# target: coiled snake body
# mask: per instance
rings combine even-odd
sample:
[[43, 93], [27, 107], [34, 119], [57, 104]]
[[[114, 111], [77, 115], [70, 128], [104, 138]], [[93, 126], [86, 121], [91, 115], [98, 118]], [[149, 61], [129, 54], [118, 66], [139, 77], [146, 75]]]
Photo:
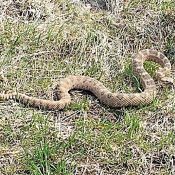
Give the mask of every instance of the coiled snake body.
[[0, 93], [0, 101], [4, 100], [13, 99], [18, 101], [21, 103], [34, 107], [42, 108], [52, 110], [58, 110], [62, 109], [66, 106], [71, 103], [71, 97], [68, 90], [75, 89], [81, 89], [90, 91], [103, 103], [111, 107], [137, 106], [138, 105], [151, 103], [156, 96], [156, 86], [154, 81], [150, 75], [146, 72], [143, 66], [144, 61], [148, 60], [153, 61], [157, 63], [161, 66], [156, 73], [157, 77], [158, 78], [163, 81], [171, 82], [173, 81], [169, 76], [171, 68], [171, 64], [166, 56], [159, 52], [154, 50], [147, 49], [139, 52], [133, 59], [133, 69], [136, 76], [140, 78], [144, 91], [140, 93], [128, 93], [130, 94], [124, 93], [113, 93], [105, 87], [102, 83], [95, 79], [87, 76], [75, 76], [71, 75], [66, 78], [62, 79], [56, 88], [59, 97], [58, 101], [49, 100], [41, 99], [35, 97], [31, 97], [21, 93], [16, 92], [4, 94], [5, 93]]

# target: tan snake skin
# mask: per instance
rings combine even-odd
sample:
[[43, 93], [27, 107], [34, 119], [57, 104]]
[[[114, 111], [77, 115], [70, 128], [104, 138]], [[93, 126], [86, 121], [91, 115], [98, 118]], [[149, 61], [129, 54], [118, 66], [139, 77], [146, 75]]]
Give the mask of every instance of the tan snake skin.
[[113, 93], [105, 87], [102, 83], [95, 79], [87, 76], [75, 76], [71, 75], [66, 78], [62, 79], [56, 88], [57, 94], [60, 100], [56, 101], [50, 100], [46, 100], [28, 96], [24, 94], [15, 92], [6, 94], [0, 93], [0, 101], [5, 100], [12, 99], [16, 100], [21, 103], [34, 107], [47, 109], [52, 110], [58, 110], [62, 109], [66, 106], [71, 103], [71, 97], [68, 90], [75, 89], [81, 89], [90, 91], [103, 103], [111, 107], [137, 106], [138, 105], [151, 103], [156, 96], [156, 86], [154, 81], [150, 75], [146, 72], [143, 66], [144, 61], [148, 60], [153, 61], [157, 63], [161, 66], [156, 73], [157, 77], [158, 78], [163, 81], [172, 83], [173, 81], [169, 76], [171, 69], [171, 64], [166, 56], [159, 52], [154, 50], [147, 49], [139, 52], [133, 59], [133, 69], [136, 76], [140, 78], [144, 91], [140, 93], [132, 93], [126, 94], [128, 93]]

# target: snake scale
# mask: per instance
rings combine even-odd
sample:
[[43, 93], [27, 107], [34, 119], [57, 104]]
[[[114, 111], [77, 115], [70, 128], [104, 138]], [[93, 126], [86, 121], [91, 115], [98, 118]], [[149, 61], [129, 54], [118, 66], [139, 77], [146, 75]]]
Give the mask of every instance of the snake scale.
[[149, 60], [160, 64], [160, 68], [156, 71], [157, 78], [165, 82], [170, 82], [174, 81], [170, 78], [171, 64], [167, 57], [163, 54], [155, 50], [150, 49], [146, 49], [138, 52], [133, 58], [132, 63], [133, 69], [135, 76], [139, 77], [144, 90], [139, 93], [113, 93], [105, 87], [102, 83], [95, 79], [87, 76], [77, 76], [71, 75], [67, 77], [62, 79], [56, 87], [57, 96], [59, 97], [59, 101], [41, 99], [16, 92], [10, 93], [0, 93], [0, 101], [12, 99], [24, 104], [34, 107], [45, 109], [54, 110], [59, 110], [63, 108], [71, 103], [71, 97], [69, 93], [70, 89], [81, 89], [90, 91], [103, 103], [111, 107], [116, 107], [135, 106], [147, 104], [151, 103], [156, 96], [156, 86], [154, 81], [150, 75], [146, 71], [143, 66], [143, 63], [147, 60]]

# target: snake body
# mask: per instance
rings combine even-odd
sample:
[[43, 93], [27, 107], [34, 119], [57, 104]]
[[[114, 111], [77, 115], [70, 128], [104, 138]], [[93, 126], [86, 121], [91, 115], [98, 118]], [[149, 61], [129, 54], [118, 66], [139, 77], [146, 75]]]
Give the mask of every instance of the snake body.
[[156, 86], [154, 81], [150, 75], [146, 71], [143, 66], [143, 63], [147, 60], [149, 60], [157, 63], [161, 66], [156, 73], [157, 77], [158, 78], [163, 81], [169, 81], [169, 75], [171, 68], [170, 62], [166, 56], [158, 51], [149, 49], [145, 49], [138, 52], [138, 54], [133, 58], [132, 63], [134, 74], [139, 77], [144, 90], [140, 93], [113, 93], [102, 84], [102, 83], [95, 79], [88, 76], [77, 76], [71, 75], [61, 80], [60, 81], [56, 88], [57, 94], [59, 98], [59, 101], [41, 99], [34, 97], [29, 96], [18, 92], [3, 94], [5, 93], [0, 93], [0, 100], [2, 101], [11, 99], [16, 100], [21, 103], [34, 107], [47, 109], [52, 110], [59, 110], [63, 108], [71, 103], [71, 97], [69, 93], [70, 89], [81, 89], [91, 91], [102, 103], [112, 107], [136, 106], [151, 103], [156, 96]]

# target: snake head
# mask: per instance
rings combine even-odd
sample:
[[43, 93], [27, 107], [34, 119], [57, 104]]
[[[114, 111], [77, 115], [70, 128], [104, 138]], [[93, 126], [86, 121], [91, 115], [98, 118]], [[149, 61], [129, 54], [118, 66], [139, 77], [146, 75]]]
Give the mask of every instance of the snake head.
[[173, 85], [175, 88], [175, 80], [173, 78], [169, 77], [164, 77], [160, 79], [162, 80], [161, 81], [166, 84]]
[[166, 68], [162, 68], [160, 67], [156, 73], [156, 75], [157, 79], [161, 81], [165, 84], [173, 85], [175, 88], [175, 80], [174, 79], [170, 77], [171, 73], [171, 70]]

